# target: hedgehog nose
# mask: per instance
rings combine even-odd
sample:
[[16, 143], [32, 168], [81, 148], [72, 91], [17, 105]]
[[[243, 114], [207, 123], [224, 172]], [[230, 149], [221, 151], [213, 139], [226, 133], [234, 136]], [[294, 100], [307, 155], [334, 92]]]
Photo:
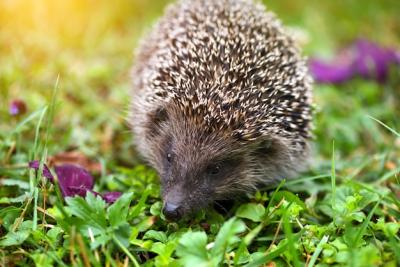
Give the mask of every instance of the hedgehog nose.
[[163, 213], [168, 220], [176, 221], [180, 219], [182, 216], [182, 210], [179, 206], [168, 202], [164, 204]]

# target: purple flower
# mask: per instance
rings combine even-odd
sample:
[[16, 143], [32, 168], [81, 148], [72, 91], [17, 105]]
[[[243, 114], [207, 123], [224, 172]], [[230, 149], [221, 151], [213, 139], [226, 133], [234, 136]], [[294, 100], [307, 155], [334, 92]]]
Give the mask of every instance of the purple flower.
[[311, 59], [309, 64], [311, 72], [317, 82], [324, 83], [340, 83], [348, 80], [358, 75], [366, 79], [372, 79], [382, 83], [386, 81], [389, 73], [390, 65], [400, 65], [400, 53], [392, 49], [382, 47], [377, 44], [367, 40], [359, 39], [350, 46], [340, 51], [331, 62], [325, 62], [318, 59]]
[[370, 42], [366, 40], [359, 40], [354, 44], [358, 52], [358, 56], [355, 58], [354, 63], [356, 69], [361, 76], [365, 78], [375, 79], [380, 82], [384, 82], [386, 80], [388, 73], [390, 64], [398, 63], [397, 60], [397, 54], [395, 50], [381, 47], [374, 43]]
[[[63, 196], [64, 197], [71, 197], [77, 195], [84, 197], [88, 191], [96, 195], [100, 195], [108, 203], [113, 203], [118, 199], [121, 194], [120, 192], [110, 192], [103, 195], [93, 191], [94, 184], [94, 180], [91, 174], [83, 168], [76, 165], [68, 164], [60, 165], [54, 168], [58, 178], [58, 183]], [[54, 183], [54, 178], [48, 167], [44, 163], [43, 170], [43, 176], [47, 178], [50, 182]], [[29, 167], [39, 171], [39, 161], [33, 161], [29, 163]]]
[[112, 203], [116, 201], [122, 194], [121, 192], [107, 192], [102, 195], [103, 199], [108, 203]]
[[75, 165], [65, 164], [66, 165], [56, 166], [55, 171], [59, 180], [60, 189], [64, 197], [68, 196], [72, 196], [76, 195], [85, 196], [87, 191], [91, 191], [94, 186], [94, 180], [90, 173], [89, 173], [84, 169]]
[[317, 82], [324, 83], [340, 83], [349, 80], [353, 75], [353, 71], [350, 64], [340, 64], [336, 65], [322, 62], [318, 60], [312, 59], [310, 62], [310, 70], [313, 76]]
[[25, 113], [26, 113], [27, 109], [26, 103], [22, 100], [18, 99], [16, 99], [12, 101], [9, 106], [9, 114], [13, 116], [21, 115]]
[[[50, 182], [54, 183], [54, 178], [52, 174], [46, 164], [43, 164], [43, 176], [50, 180]], [[37, 160], [29, 162], [29, 168], [36, 169], [34, 170], [39, 170], [40, 164], [41, 163]]]

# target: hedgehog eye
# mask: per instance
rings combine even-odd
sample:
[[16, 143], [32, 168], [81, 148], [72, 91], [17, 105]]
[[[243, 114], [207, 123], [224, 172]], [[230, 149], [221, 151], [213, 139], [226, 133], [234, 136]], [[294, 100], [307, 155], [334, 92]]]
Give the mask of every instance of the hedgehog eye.
[[167, 153], [167, 157], [166, 157], [168, 162], [171, 163], [172, 161], [172, 154], [171, 153]]
[[221, 169], [221, 165], [217, 164], [212, 164], [214, 165], [210, 165], [207, 169], [208, 173], [211, 175], [215, 175], [219, 174]]

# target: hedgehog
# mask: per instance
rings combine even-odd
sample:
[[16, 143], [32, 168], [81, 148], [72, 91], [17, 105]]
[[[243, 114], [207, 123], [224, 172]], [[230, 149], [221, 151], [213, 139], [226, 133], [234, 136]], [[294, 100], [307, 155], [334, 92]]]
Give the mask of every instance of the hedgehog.
[[312, 80], [308, 72], [305, 58], [301, 54], [299, 46], [282, 25], [279, 19], [261, 3], [247, 0], [181, 0], [168, 6], [164, 15], [141, 42], [136, 52], [136, 59], [132, 71], [133, 90], [129, 119], [137, 149], [147, 161], [159, 173], [164, 216], [170, 220], [177, 220], [209, 206], [220, 200], [231, 200], [250, 194], [263, 187], [277, 184], [280, 180], [294, 177], [306, 167], [309, 155], [312, 126]]

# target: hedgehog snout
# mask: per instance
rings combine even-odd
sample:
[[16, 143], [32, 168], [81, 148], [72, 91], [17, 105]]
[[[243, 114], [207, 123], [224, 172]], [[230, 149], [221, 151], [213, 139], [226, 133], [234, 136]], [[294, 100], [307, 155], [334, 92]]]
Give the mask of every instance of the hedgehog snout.
[[208, 200], [212, 198], [210, 193], [208, 189], [201, 185], [197, 184], [195, 185], [191, 183], [178, 183], [170, 187], [163, 187], [163, 208], [162, 212], [167, 219], [172, 221], [176, 221], [201, 209], [208, 205]]
[[174, 221], [178, 220], [182, 217], [183, 213], [183, 211], [182, 206], [174, 204], [175, 203], [166, 202], [164, 205], [163, 209], [163, 213], [168, 220], [170, 220]]
[[184, 201], [184, 197], [182, 193], [179, 189], [179, 188], [176, 187], [169, 190], [168, 191], [165, 195], [163, 199], [164, 199], [163, 209], [162, 211], [165, 216], [168, 220], [176, 221], [180, 219], [181, 219], [184, 214], [184, 207], [183, 205]]

